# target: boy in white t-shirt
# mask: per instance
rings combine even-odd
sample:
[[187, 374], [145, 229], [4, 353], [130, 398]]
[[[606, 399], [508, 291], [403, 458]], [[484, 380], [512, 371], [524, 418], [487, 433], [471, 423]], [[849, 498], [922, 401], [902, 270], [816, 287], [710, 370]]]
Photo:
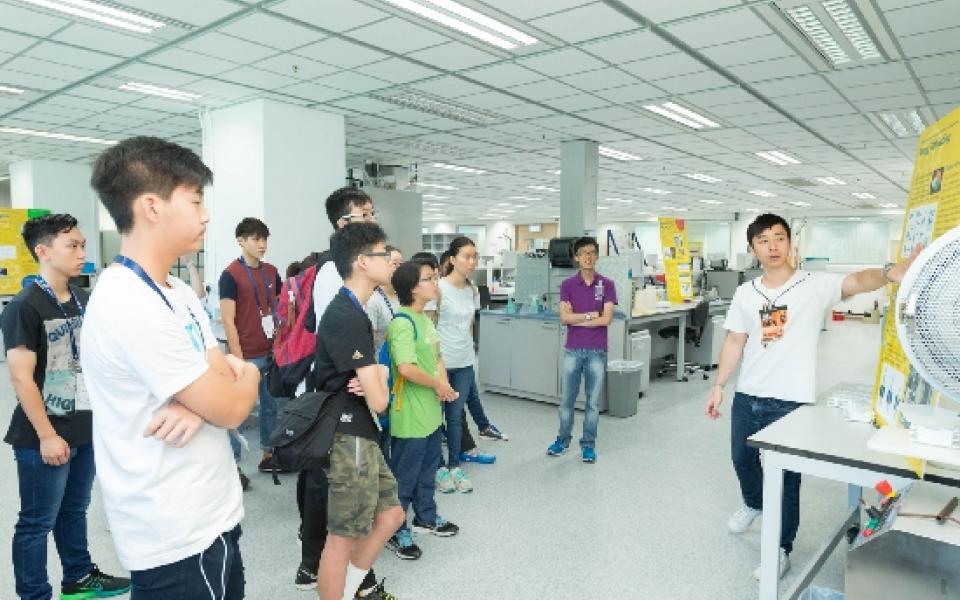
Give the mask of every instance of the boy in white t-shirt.
[[110, 528], [121, 563], [131, 571], [131, 598], [135, 600], [239, 599], [244, 597], [244, 571], [239, 545], [242, 498], [226, 430], [241, 425], [256, 401], [260, 375], [256, 366], [220, 352], [206, 313], [191, 288], [168, 273], [178, 256], [200, 249], [208, 217], [203, 205], [202, 187], [211, 183], [212, 173], [192, 151], [157, 138], [136, 136], [106, 150], [95, 163], [91, 182], [122, 236], [120, 255], [101, 275], [87, 307], [82, 337], [82, 366], [93, 412], [95, 459]]
[[[732, 533], [743, 533], [762, 512], [762, 473], [758, 450], [747, 445], [749, 437], [802, 405], [815, 403], [815, 375], [819, 335], [826, 311], [843, 299], [880, 288], [891, 282], [899, 282], [916, 253], [911, 258], [897, 264], [846, 274], [798, 271], [791, 262], [791, 232], [788, 223], [776, 214], [762, 214], [747, 229], [748, 246], [762, 266], [764, 275], [737, 287], [723, 327], [729, 330], [721, 352], [717, 379], [706, 405], [706, 415], [713, 419], [719, 419], [723, 390], [742, 356], [743, 360], [731, 411], [731, 439], [732, 459], [745, 504], [727, 523]], [[784, 481], [779, 572], [781, 577], [789, 568], [789, 557], [799, 525], [800, 474], [786, 471]], [[759, 580], [759, 568], [753, 575]]]

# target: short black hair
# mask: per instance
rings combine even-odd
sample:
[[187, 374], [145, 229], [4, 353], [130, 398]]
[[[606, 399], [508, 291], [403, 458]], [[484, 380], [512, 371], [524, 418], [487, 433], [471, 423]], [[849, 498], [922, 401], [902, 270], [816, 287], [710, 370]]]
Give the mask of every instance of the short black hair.
[[167, 201], [175, 189], [181, 186], [190, 186], [199, 190], [212, 183], [212, 172], [193, 151], [171, 142], [154, 137], [139, 136], [124, 140], [101, 153], [94, 163], [91, 183], [115, 223], [119, 234], [127, 234], [133, 227], [132, 202], [144, 193], [153, 193]]
[[398, 266], [391, 277], [391, 283], [397, 295], [402, 306], [411, 306], [414, 301], [413, 293], [420, 281], [423, 268], [428, 268], [435, 272], [433, 265], [423, 262], [407, 261]]
[[336, 190], [327, 197], [325, 204], [326, 212], [331, 225], [336, 230], [339, 219], [348, 213], [351, 206], [359, 207], [373, 203], [372, 198], [362, 190], [358, 188], [348, 186]]
[[300, 261], [293, 261], [287, 266], [285, 274], [286, 278], [290, 278], [297, 277], [304, 270]]
[[385, 242], [386, 235], [382, 228], [373, 223], [351, 223], [336, 231], [331, 237], [330, 248], [337, 270], [342, 279], [346, 280], [353, 275], [353, 264], [362, 253], [371, 251], [376, 244]]
[[36, 246], [41, 244], [49, 247], [54, 239], [61, 233], [66, 233], [79, 226], [76, 218], [68, 214], [48, 214], [28, 220], [22, 227], [22, 237], [34, 260], [38, 260]]
[[436, 271], [439, 267], [439, 263], [435, 254], [427, 251], [416, 252], [410, 259], [410, 262], [414, 262], [423, 265], [429, 265]]
[[452, 255], [449, 249], [440, 254], [438, 261], [439, 266], [438, 269], [442, 277], [446, 277], [448, 275], [452, 272], [453, 268], [450, 258], [451, 260]]
[[255, 237], [259, 239], [264, 239], [268, 238], [270, 234], [269, 229], [265, 223], [259, 219], [252, 217], [246, 217], [238, 223], [235, 229], [235, 238], [242, 238]]
[[748, 227], [746, 233], [748, 244], [748, 248], [752, 248], [753, 240], [762, 233], [778, 224], [783, 226], [786, 232], [788, 241], [791, 240], [792, 235], [790, 226], [783, 217], [770, 213], [765, 213], [758, 216]]
[[573, 251], [575, 256], [582, 248], [591, 245], [597, 250], [598, 254], [600, 250], [599, 245], [596, 239], [592, 237], [588, 236], [578, 238], [574, 244]]

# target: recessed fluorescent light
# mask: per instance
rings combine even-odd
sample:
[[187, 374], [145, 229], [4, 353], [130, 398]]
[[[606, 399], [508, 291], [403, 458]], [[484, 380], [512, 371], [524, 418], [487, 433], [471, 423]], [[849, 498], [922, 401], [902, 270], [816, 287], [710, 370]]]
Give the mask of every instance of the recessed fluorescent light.
[[723, 202], [721, 201], [716, 200], [704, 199], [705, 200], [700, 200], [701, 203], [712, 205], [716, 205], [723, 204]]
[[0, 85], [0, 93], [4, 93], [8, 94], [19, 95], [25, 93], [25, 90], [18, 88], [2, 85]]
[[779, 151], [769, 151], [765, 152], [756, 152], [755, 155], [767, 161], [780, 166], [795, 164], [801, 164], [801, 161], [791, 156]]
[[776, 194], [763, 190], [751, 190], [747, 193], [754, 195], [766, 198], [771, 198], [776, 196]]
[[441, 11], [411, 0], [384, 0], [385, 2], [490, 44], [508, 50], [515, 48], [519, 45], [534, 45], [538, 40], [516, 29], [451, 0], [421, 0], [447, 11]]
[[603, 146], [599, 146], [599, 154], [604, 157], [622, 161], [637, 161], [644, 160], [640, 157], [626, 152]]
[[882, 208], [889, 208], [887, 209], [895, 208], [899, 208], [899, 205], [895, 203], [880, 203], [878, 206]]
[[597, 206], [597, 210], [608, 210], [611, 208], [608, 206]]
[[3, 175], [5, 176], [0, 176], [0, 181], [5, 181], [11, 178], [10, 177], [9, 175]]
[[521, 209], [524, 208], [528, 208], [528, 205], [521, 205], [517, 204], [519, 205], [514, 205], [516, 209], [517, 208]]
[[505, 207], [509, 207], [514, 205], [511, 203], [497, 203], [496, 206]]
[[541, 201], [541, 198], [536, 197], [520, 196], [511, 196], [507, 198], [510, 199], [514, 200], [535, 201]]
[[[386, 91], [371, 92], [366, 96], [380, 101], [479, 126], [487, 125], [505, 120], [505, 116], [423, 92], [405, 88], [399, 88]], [[408, 141], [408, 146], [443, 155], [464, 155], [463, 151], [444, 144], [439, 144], [416, 139]]]
[[811, 206], [811, 204], [806, 202], [800, 201], [792, 201], [787, 203], [790, 204], [794, 206], [803, 207], [807, 207]]
[[717, 128], [721, 126], [714, 121], [702, 115], [673, 102], [668, 102], [661, 105], [644, 105], [643, 108], [674, 121], [695, 129], [700, 129], [704, 127], [713, 128]]
[[758, 213], [761, 212], [760, 209], [754, 208], [750, 207], [752, 208], [746, 208], [745, 211], [748, 212]]
[[910, 137], [922, 133], [926, 127], [926, 125], [916, 109], [901, 111], [886, 111], [875, 113], [896, 137]]
[[563, 172], [559, 169], [555, 169], [557, 170], [546, 170], [545, 172], [549, 174], [555, 175], [559, 175]]
[[454, 191], [460, 189], [454, 186], [446, 185], [436, 184], [420, 182], [417, 182], [415, 186], [422, 187], [440, 189]]
[[824, 25], [817, 15], [809, 8], [804, 5], [786, 9], [786, 13], [800, 30], [833, 65], [838, 65], [850, 62], [850, 57]]
[[444, 163], [434, 163], [431, 165], [435, 168], [437, 168], [460, 172], [472, 174], [485, 174], [487, 171], [468, 167]]
[[880, 51], [858, 17], [845, 0], [825, 0], [821, 4], [843, 34], [857, 51], [861, 58], [865, 60], [882, 58]]
[[643, 188], [639, 188], [639, 191], [657, 195], [664, 195], [671, 194], [671, 191], [654, 188], [648, 187]]
[[526, 187], [528, 189], [540, 191], [555, 192], [559, 192], [560, 190], [555, 188], [539, 185], [531, 185]]
[[200, 98], [201, 95], [157, 86], [151, 84], [135, 82], [129, 82], [120, 86], [119, 89], [177, 100], [186, 101], [192, 101]]
[[632, 203], [633, 201], [632, 199], [616, 198], [605, 198], [604, 200], [609, 202], [628, 203]]
[[816, 178], [816, 181], [826, 185], [846, 185], [846, 182], [835, 177], [822, 177]]
[[852, 193], [852, 196], [859, 199], [873, 199], [877, 198], [872, 194], [863, 192], [854, 192], [856, 193]]
[[682, 212], [688, 210], [687, 208], [670, 206], [663, 206], [662, 208], [663, 210], [678, 211]]
[[683, 176], [691, 179], [700, 181], [708, 183], [718, 183], [722, 181], [722, 179], [715, 177], [703, 174], [697, 173], [691, 174], [683, 174]]
[[149, 33], [164, 26], [164, 23], [141, 15], [86, 0], [21, 0], [26, 3], [64, 13], [74, 16], [95, 21], [120, 28], [141, 33]]
[[83, 142], [106, 145], [114, 145], [118, 141], [82, 136], [78, 136], [67, 134], [18, 128], [4, 127], [0, 127], [0, 133], [16, 134], [69, 141]]
[[430, 198], [439, 200], [442, 199], [447, 199], [450, 197], [448, 196], [439, 195], [431, 194], [423, 194], [424, 199], [425, 198]]

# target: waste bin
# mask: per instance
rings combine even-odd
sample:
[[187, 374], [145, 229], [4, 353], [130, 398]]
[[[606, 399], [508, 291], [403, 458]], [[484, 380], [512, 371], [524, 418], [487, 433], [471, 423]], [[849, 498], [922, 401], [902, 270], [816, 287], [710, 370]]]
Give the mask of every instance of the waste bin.
[[630, 353], [629, 360], [643, 362], [643, 374], [641, 383], [640, 392], [642, 393], [649, 389], [650, 383], [650, 369], [652, 341], [650, 333], [647, 329], [630, 334]]
[[624, 418], [635, 415], [638, 409], [639, 397], [642, 380], [643, 363], [639, 361], [614, 360], [608, 363], [607, 372], [607, 399], [608, 416]]

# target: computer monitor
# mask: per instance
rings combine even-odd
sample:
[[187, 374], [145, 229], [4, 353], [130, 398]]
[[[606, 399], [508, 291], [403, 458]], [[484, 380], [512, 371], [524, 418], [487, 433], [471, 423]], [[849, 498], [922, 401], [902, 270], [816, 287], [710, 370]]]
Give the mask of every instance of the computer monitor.
[[705, 271], [706, 279], [706, 291], [708, 292], [713, 288], [717, 288], [720, 299], [731, 299], [741, 282], [741, 277], [742, 273], [739, 271], [709, 271]]

